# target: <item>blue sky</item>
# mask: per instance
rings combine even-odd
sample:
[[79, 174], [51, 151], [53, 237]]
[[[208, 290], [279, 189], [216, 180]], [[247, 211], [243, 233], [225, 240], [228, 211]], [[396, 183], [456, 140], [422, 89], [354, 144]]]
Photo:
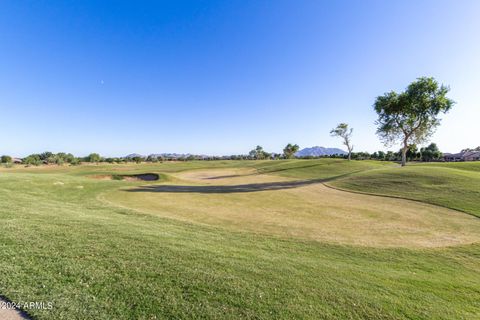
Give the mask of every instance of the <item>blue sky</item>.
[[341, 148], [341, 141], [329, 136], [329, 130], [341, 121], [353, 125], [355, 151], [371, 151], [384, 149], [375, 134], [375, 114], [372, 108], [375, 97], [391, 90], [402, 90], [418, 76], [432, 76], [451, 87], [450, 95], [457, 103], [432, 139], [446, 152], [479, 145], [480, 91], [480, 1], [280, 1], [75, 1], [4, 1], [0, 1], [0, 153], [21, 156], [46, 150], [71, 152], [81, 156], [95, 151], [107, 156], [119, 156], [131, 153], [185, 152], [208, 154], [233, 154], [246, 153], [259, 143], [267, 150], [279, 152], [289, 142], [308, 147], [317, 145]]

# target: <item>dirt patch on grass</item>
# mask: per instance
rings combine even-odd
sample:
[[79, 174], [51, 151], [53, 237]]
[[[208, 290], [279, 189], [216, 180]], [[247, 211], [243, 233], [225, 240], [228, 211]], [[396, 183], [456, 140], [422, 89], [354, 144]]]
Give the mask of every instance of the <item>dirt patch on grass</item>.
[[269, 182], [292, 180], [287, 178], [262, 174], [259, 174], [256, 169], [238, 168], [229, 168], [227, 169], [203, 169], [186, 171], [174, 174], [175, 177], [183, 181], [190, 183], [190, 182], [199, 183], [206, 185], [217, 185], [221, 186], [226, 185], [234, 185], [246, 183]]

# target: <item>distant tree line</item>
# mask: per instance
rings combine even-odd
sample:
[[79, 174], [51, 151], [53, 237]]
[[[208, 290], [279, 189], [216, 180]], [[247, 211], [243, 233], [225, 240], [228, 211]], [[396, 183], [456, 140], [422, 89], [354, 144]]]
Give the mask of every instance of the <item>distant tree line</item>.
[[[415, 145], [409, 145], [406, 154], [406, 159], [409, 161], [422, 161], [424, 162], [439, 161], [443, 160], [443, 154], [435, 143], [432, 143], [426, 147], [419, 148]], [[363, 152], [358, 153], [354, 153], [352, 157], [355, 159], [370, 159], [374, 160], [395, 161], [402, 161], [403, 157], [403, 148], [397, 152], [389, 151], [386, 152], [382, 151], [378, 151], [371, 154]]]
[[[439, 161], [443, 161], [443, 153], [440, 151], [435, 143], [431, 143], [429, 146], [418, 149], [416, 145], [410, 145], [407, 154], [407, 161], [419, 161], [426, 162]], [[390, 151], [376, 151], [372, 153], [366, 152], [351, 152], [350, 156], [352, 160], [370, 160], [389, 161], [393, 161], [402, 162], [402, 150], [401, 148], [398, 152]], [[349, 155], [347, 154], [332, 154], [334, 155], [316, 156], [312, 156], [302, 157], [302, 159], [329, 158], [335, 158], [348, 159]]]
[[[205, 161], [228, 160], [275, 160], [296, 158], [295, 154], [299, 151], [299, 145], [288, 143], [282, 153], [266, 152], [262, 146], [258, 145], [247, 154], [219, 156], [204, 156], [198, 155], [176, 156], [157, 155], [124, 157], [103, 157], [96, 153], [92, 153], [85, 157], [76, 157], [70, 153], [59, 153], [45, 152], [38, 154], [32, 154], [22, 159], [22, 164], [28, 166], [51, 165], [77, 165], [81, 163], [108, 163], [112, 164], [129, 163], [140, 163], [144, 162], [155, 163], [169, 161], [187, 161], [200, 160]], [[337, 154], [321, 156], [309, 156], [301, 157], [301, 159], [332, 158], [359, 160], [402, 161], [402, 149], [397, 152], [389, 151], [377, 151], [372, 153], [364, 152], [351, 152], [347, 154]], [[417, 145], [409, 145], [406, 156], [409, 161], [438, 161], [443, 159], [443, 155], [440, 151], [435, 143], [431, 143], [429, 146], [418, 149]], [[0, 157], [1, 164], [9, 165], [13, 163], [13, 157], [6, 155]], [[480, 147], [473, 149], [466, 149], [463, 151], [480, 150]]]
[[[77, 157], [70, 153], [65, 153], [63, 152], [55, 153], [47, 151], [42, 153], [37, 153], [29, 155], [21, 159], [21, 163], [28, 166], [38, 166], [43, 164], [48, 165], [61, 165], [65, 164], [76, 165], [80, 164], [82, 162], [101, 162], [105, 160], [96, 153], [92, 153], [86, 157]], [[5, 155], [1, 157], [1, 163], [9, 163], [13, 162], [13, 158]]]
[[468, 148], [461, 150], [462, 153], [466, 152], [479, 151], [480, 151], [480, 146], [479, 146], [475, 148]]
[[47, 151], [40, 154], [32, 154], [26, 157], [21, 162], [26, 165], [54, 164], [60, 165], [65, 164], [73, 164], [73, 165], [77, 164], [81, 161], [71, 153], [65, 153], [61, 152], [56, 154]]

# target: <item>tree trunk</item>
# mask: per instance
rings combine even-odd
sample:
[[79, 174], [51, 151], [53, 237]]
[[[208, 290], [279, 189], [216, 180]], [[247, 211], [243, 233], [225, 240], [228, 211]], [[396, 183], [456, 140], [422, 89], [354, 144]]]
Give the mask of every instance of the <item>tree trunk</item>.
[[351, 159], [351, 155], [353, 148], [353, 146], [349, 146], [351, 145], [347, 142], [344, 144], [346, 144], [348, 151], [348, 161], [352, 160]]
[[402, 167], [406, 165], [406, 160], [407, 162], [406, 155], [406, 154], [408, 150], [408, 145], [407, 147], [406, 143], [402, 149], [402, 158], [401, 165]]

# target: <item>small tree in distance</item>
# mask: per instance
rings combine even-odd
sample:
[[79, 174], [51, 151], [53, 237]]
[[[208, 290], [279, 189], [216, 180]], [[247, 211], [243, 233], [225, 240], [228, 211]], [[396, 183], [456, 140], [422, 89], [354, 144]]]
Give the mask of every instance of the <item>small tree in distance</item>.
[[348, 160], [351, 160], [351, 154], [353, 150], [353, 146], [351, 143], [351, 137], [353, 132], [353, 128], [349, 128], [348, 124], [344, 123], [339, 123], [341, 124], [338, 124], [336, 128], [335, 128], [330, 131], [330, 135], [334, 137], [341, 137], [343, 140], [343, 144], [347, 147], [348, 151]]
[[378, 115], [376, 123], [378, 126], [377, 133], [385, 145], [391, 145], [400, 140], [402, 144], [401, 154], [402, 154], [401, 162], [402, 166], [406, 166], [407, 151], [410, 144], [419, 144], [427, 141], [440, 123], [439, 114], [448, 112], [455, 102], [445, 96], [450, 89], [443, 85], [439, 85], [435, 78], [422, 77], [411, 83], [404, 92], [398, 93], [392, 91], [376, 98], [374, 108]]
[[480, 146], [477, 147], [473, 149], [472, 148], [468, 148], [461, 150], [461, 152], [476, 151], [480, 151]]
[[421, 156], [421, 160], [427, 162], [441, 159], [443, 154], [435, 143], [431, 143], [430, 145], [424, 148], [421, 148], [420, 152]]
[[142, 162], [143, 161], [143, 157], [139, 156], [136, 156], [132, 158], [132, 162], [133, 161], [138, 164]]
[[97, 163], [101, 161], [101, 158], [99, 154], [97, 153], [91, 153], [91, 154], [87, 156], [85, 160], [88, 162], [93, 163]]
[[263, 160], [269, 157], [270, 155], [271, 154], [265, 151], [264, 150], [262, 146], [257, 145], [255, 149], [251, 150], [249, 153], [249, 157], [258, 160]]
[[290, 159], [294, 157], [295, 153], [299, 150], [299, 146], [296, 144], [293, 145], [289, 143], [283, 150], [283, 154], [286, 159]]
[[0, 162], [6, 164], [12, 163], [12, 161], [13, 161], [11, 156], [6, 155], [2, 155], [0, 159]]

